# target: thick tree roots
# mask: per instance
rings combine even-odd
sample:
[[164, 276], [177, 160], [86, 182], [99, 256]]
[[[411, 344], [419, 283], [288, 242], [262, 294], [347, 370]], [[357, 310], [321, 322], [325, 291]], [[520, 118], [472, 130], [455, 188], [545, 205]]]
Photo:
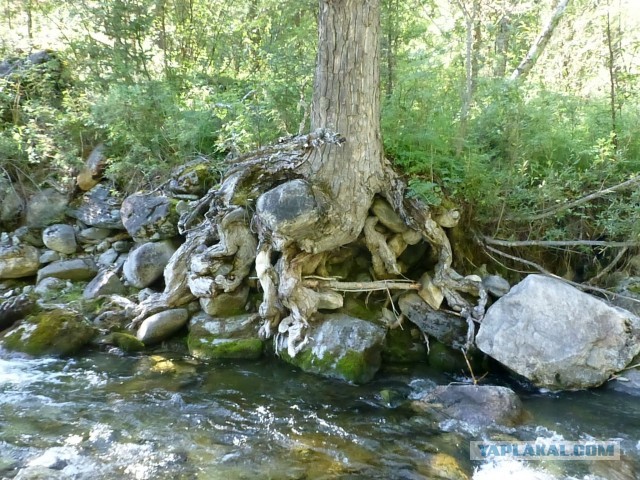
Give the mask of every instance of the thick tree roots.
[[[341, 227], [329, 213], [338, 210], [314, 178], [306, 178], [304, 163], [312, 150], [328, 143], [338, 146], [345, 140], [338, 135], [321, 130], [311, 134], [281, 140], [278, 144], [235, 159], [228, 170], [222, 184], [211, 190], [182, 216], [179, 227], [186, 240], [165, 268], [165, 290], [135, 305], [127, 305], [135, 328], [150, 314], [190, 302], [197, 298], [212, 298], [250, 285], [263, 295], [260, 304], [248, 307], [257, 311], [262, 323], [260, 334], [262, 338], [275, 338], [276, 352], [285, 349], [293, 358], [308, 341], [306, 330], [319, 311], [343, 308], [343, 292], [380, 291], [390, 299], [392, 290], [414, 290], [435, 310], [446, 300], [449, 309], [459, 312], [469, 323], [469, 342], [473, 341], [474, 321], [483, 318], [486, 295], [478, 276], [461, 276], [452, 269], [452, 249], [445, 231], [425, 204], [405, 196], [406, 185], [387, 164], [385, 171], [387, 189], [375, 197], [359, 237], [349, 245], [331, 244], [332, 232]], [[281, 189], [260, 200], [262, 195], [285, 184], [291, 185], [290, 189]], [[351, 219], [351, 224], [357, 223], [361, 219]], [[322, 235], [323, 242], [314, 241]]]

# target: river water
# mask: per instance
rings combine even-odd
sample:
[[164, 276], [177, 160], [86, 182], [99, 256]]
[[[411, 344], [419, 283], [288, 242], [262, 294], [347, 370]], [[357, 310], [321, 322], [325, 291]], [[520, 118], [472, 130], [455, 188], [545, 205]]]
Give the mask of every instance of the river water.
[[[457, 478], [526, 480], [531, 479], [637, 479], [640, 441], [640, 403], [633, 397], [603, 389], [559, 394], [543, 393], [513, 383], [531, 417], [526, 424], [515, 429], [502, 428], [478, 430], [455, 422], [435, 422], [410, 410], [407, 403], [435, 385], [456, 380], [431, 371], [425, 366], [387, 368], [370, 384], [358, 387], [309, 375], [271, 358], [253, 362], [201, 363], [170, 353], [138, 357], [96, 352], [79, 359], [35, 359], [0, 351], [0, 478], [7, 479], [292, 479], [371, 478], [408, 479]], [[470, 462], [469, 441], [487, 439], [530, 440], [538, 438], [580, 440], [592, 438], [621, 440], [623, 461], [559, 462]], [[446, 477], [436, 477], [434, 466], [451, 464]]]

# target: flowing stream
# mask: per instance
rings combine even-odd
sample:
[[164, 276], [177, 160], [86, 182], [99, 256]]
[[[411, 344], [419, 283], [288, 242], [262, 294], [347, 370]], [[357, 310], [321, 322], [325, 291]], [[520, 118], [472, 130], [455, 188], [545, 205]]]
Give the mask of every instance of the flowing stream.
[[[305, 374], [273, 358], [254, 362], [199, 363], [177, 355], [125, 356], [97, 352], [80, 359], [35, 359], [0, 351], [0, 478], [7, 479], [279, 479], [382, 478], [395, 479], [468, 478], [481, 479], [637, 479], [640, 444], [640, 403], [633, 397], [603, 389], [559, 394], [542, 393], [514, 385], [531, 417], [522, 427], [478, 430], [455, 422], [435, 422], [410, 410], [408, 402], [435, 385], [453, 381], [422, 366], [399, 367], [382, 371], [371, 384], [358, 387]], [[623, 461], [559, 462], [470, 462], [469, 441], [493, 438], [528, 440], [542, 437], [575, 440], [588, 438], [621, 440]], [[446, 478], [436, 476], [445, 462], [451, 460]]]

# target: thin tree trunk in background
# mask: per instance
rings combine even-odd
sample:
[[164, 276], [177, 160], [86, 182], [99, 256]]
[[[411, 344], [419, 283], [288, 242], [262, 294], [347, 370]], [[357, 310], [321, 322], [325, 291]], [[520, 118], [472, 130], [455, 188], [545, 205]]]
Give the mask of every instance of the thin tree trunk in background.
[[27, 29], [28, 37], [31, 45], [33, 38], [33, 27], [32, 6], [32, 2], [31, 0], [27, 0], [25, 3], [25, 10], [27, 17]]
[[609, 93], [610, 97], [611, 124], [612, 134], [612, 142], [615, 149], [617, 150], [618, 146], [617, 129], [616, 95], [616, 86], [617, 78], [615, 70], [615, 53], [613, 43], [611, 27], [611, 21], [609, 8], [607, 9], [606, 24], [606, 38], [608, 50], [608, 65], [610, 89]]
[[498, 26], [495, 43], [495, 60], [493, 74], [495, 78], [502, 78], [506, 75], [507, 55], [511, 33], [511, 12], [505, 12], [498, 22]]
[[470, 13], [462, 2], [458, 2], [459, 7], [461, 8], [465, 17], [466, 29], [465, 82], [465, 89], [462, 96], [462, 103], [460, 113], [460, 120], [458, 133], [458, 137], [456, 141], [456, 154], [461, 154], [466, 136], [468, 119], [472, 104], [477, 82], [477, 78], [479, 66], [478, 55], [479, 48], [481, 41], [481, 25], [479, 20], [480, 14], [480, 0], [473, 0], [472, 9]]
[[535, 40], [524, 58], [512, 73], [510, 77], [512, 81], [523, 79], [527, 76], [546, 47], [553, 33], [565, 11], [570, 0], [560, 0], [553, 14], [541, 32]]
[[396, 62], [398, 39], [398, 27], [396, 18], [398, 14], [398, 0], [388, 0], [387, 5], [387, 28], [385, 33], [386, 47], [386, 55], [387, 79], [385, 91], [385, 96], [390, 97], [395, 86]]

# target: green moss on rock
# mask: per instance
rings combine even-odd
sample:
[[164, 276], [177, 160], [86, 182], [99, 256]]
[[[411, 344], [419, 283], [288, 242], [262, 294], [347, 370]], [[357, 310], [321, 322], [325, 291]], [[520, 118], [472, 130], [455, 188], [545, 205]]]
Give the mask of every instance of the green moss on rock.
[[386, 337], [386, 343], [382, 353], [382, 358], [385, 363], [418, 363], [427, 361], [427, 350], [422, 336], [417, 328], [406, 327], [403, 329], [397, 328], [388, 330]]
[[257, 359], [262, 355], [263, 349], [263, 342], [257, 338], [235, 339], [213, 339], [209, 341], [203, 338], [193, 339], [189, 338], [189, 350], [194, 357], [202, 359]]
[[136, 336], [127, 333], [121, 332], [112, 332], [108, 338], [109, 342], [116, 346], [123, 351], [129, 353], [140, 351], [146, 349], [144, 343], [137, 339]]
[[325, 316], [325, 320], [319, 322], [315, 329], [309, 333], [310, 343], [293, 358], [285, 351], [280, 352], [281, 358], [307, 372], [321, 375], [327, 377], [340, 379], [355, 384], [361, 384], [370, 381], [381, 366], [381, 352], [384, 340], [384, 329], [366, 321], [341, 314], [331, 314]]
[[43, 311], [28, 317], [14, 328], [5, 333], [1, 342], [5, 348], [26, 353], [34, 356], [51, 355], [63, 356], [75, 353], [91, 341], [96, 333], [96, 329], [81, 315], [74, 311], [61, 309], [56, 309], [48, 311]]

